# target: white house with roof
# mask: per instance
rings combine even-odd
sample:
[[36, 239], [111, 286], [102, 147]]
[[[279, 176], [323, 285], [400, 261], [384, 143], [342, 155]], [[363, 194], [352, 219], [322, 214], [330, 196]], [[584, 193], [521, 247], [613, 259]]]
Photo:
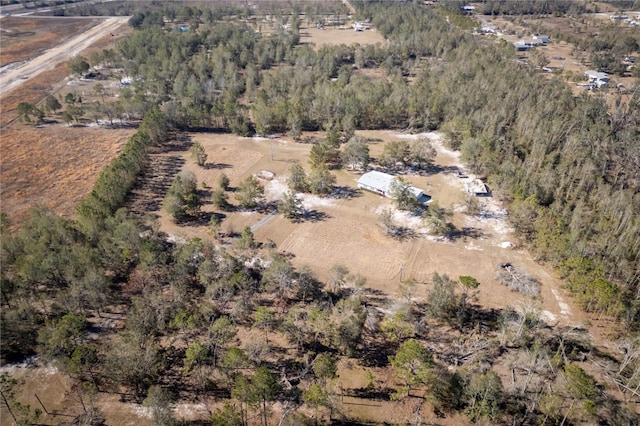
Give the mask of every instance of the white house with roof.
[[[374, 170], [363, 174], [357, 182], [357, 188], [364, 189], [373, 192], [388, 198], [393, 198], [391, 194], [391, 185], [394, 180], [396, 180], [396, 177], [385, 173]], [[409, 185], [409, 191], [417, 198], [418, 202], [424, 205], [430, 201], [431, 197], [425, 194], [423, 190]]]
[[610, 81], [610, 78], [607, 73], [590, 70], [585, 72], [589, 82], [595, 84], [597, 88], [607, 87]]

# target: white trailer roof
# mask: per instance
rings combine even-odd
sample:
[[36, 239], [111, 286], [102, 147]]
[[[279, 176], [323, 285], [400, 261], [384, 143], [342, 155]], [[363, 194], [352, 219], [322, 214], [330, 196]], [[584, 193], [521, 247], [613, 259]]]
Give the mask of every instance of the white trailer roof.
[[[365, 187], [373, 188], [385, 194], [385, 196], [390, 197], [390, 190], [392, 181], [396, 179], [394, 176], [374, 170], [366, 173], [360, 177], [357, 183], [359, 187]], [[424, 191], [418, 188], [411, 186], [408, 189], [419, 199], [424, 193]]]

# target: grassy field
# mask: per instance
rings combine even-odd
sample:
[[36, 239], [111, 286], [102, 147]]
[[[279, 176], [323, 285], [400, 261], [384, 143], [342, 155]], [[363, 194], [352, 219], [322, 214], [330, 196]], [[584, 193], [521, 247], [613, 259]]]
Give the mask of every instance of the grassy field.
[[[503, 262], [517, 264], [535, 276], [542, 284], [542, 302], [549, 318], [568, 324], [576, 324], [583, 320], [576, 309], [562, 309], [560, 303], [566, 303], [558, 281], [551, 272], [544, 269], [526, 251], [515, 248], [515, 238], [506, 222], [506, 213], [497, 199], [481, 198], [482, 214], [475, 216], [465, 214], [463, 181], [449, 170], [461, 166], [457, 154], [444, 148], [439, 134], [427, 134], [438, 149], [435, 167], [436, 172], [405, 176], [408, 182], [424, 190], [441, 206], [454, 212], [452, 220], [461, 233], [452, 240], [431, 236], [420, 218], [406, 213], [395, 212], [395, 220], [413, 231], [414, 236], [400, 241], [385, 236], [378, 225], [380, 211], [393, 207], [390, 200], [368, 192], [360, 192], [355, 184], [360, 175], [341, 170], [335, 172], [338, 186], [351, 190], [353, 195], [345, 198], [304, 195], [303, 204], [319, 218], [294, 224], [280, 216], [273, 217], [253, 232], [259, 241], [273, 240], [281, 251], [291, 253], [296, 266], [307, 264], [325, 281], [332, 266], [340, 263], [367, 278], [367, 286], [391, 297], [397, 296], [398, 286], [402, 280], [414, 279], [419, 283], [427, 283], [434, 272], [445, 273], [451, 276], [472, 275], [481, 282], [480, 301], [484, 306], [497, 308], [520, 303], [524, 298], [500, 285], [495, 277], [497, 265]], [[206, 134], [192, 134], [193, 141], [201, 143], [207, 151], [210, 164], [203, 168], [197, 166], [185, 151], [161, 154], [179, 156], [184, 160], [184, 169], [195, 173], [198, 182], [214, 189], [222, 172], [229, 176], [232, 188], [247, 176], [265, 170], [275, 173], [273, 181], [262, 181], [268, 201], [277, 201], [286, 189], [286, 174], [292, 163], [299, 162], [305, 166], [310, 145], [295, 142], [285, 136], [279, 139], [245, 138], [232, 135]], [[205, 223], [191, 226], [176, 225], [159, 209], [158, 214], [162, 230], [179, 240], [195, 237], [213, 239], [207, 232]], [[222, 223], [222, 229], [237, 232], [264, 219], [266, 214], [255, 212], [230, 212]], [[416, 137], [388, 131], [365, 131], [361, 135], [375, 140], [371, 152], [374, 157], [381, 152], [385, 142]], [[206, 198], [203, 212], [212, 213], [216, 210]]]

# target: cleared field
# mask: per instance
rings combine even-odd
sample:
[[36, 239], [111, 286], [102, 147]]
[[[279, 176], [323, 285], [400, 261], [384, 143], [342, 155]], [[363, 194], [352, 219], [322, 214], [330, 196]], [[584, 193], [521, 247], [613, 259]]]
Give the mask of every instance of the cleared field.
[[12, 63], [25, 61], [41, 54], [48, 49], [63, 42], [70, 37], [84, 32], [103, 20], [97, 19], [75, 18], [48, 18], [4, 17], [0, 21], [2, 27], [0, 31], [0, 44], [2, 48], [0, 52], [0, 68]]
[[26, 17], [14, 18], [5, 17], [0, 19], [0, 24], [2, 28], [0, 56], [0, 90], [1, 94], [0, 111], [0, 126], [9, 126], [17, 117], [15, 110], [20, 101], [38, 104], [49, 94], [57, 94], [70, 72], [66, 64], [66, 59], [78, 54], [87, 57], [91, 52], [111, 47], [116, 40], [131, 32], [131, 28], [126, 25], [126, 18], [93, 19], [71, 18], [38, 18]]
[[[463, 232], [453, 240], [429, 236], [420, 218], [397, 212], [394, 219], [412, 231], [414, 236], [400, 241], [385, 236], [378, 225], [379, 213], [384, 209], [393, 208], [390, 200], [371, 193], [356, 191], [358, 175], [343, 171], [335, 172], [339, 186], [353, 189], [352, 195], [345, 198], [322, 198], [305, 195], [303, 202], [307, 209], [316, 213], [316, 219], [294, 224], [278, 215], [270, 219], [253, 231], [258, 241], [273, 240], [280, 250], [292, 254], [294, 265], [310, 265], [322, 281], [326, 280], [330, 269], [336, 264], [344, 264], [351, 272], [365, 276], [369, 287], [392, 297], [396, 295], [400, 282], [411, 278], [425, 285], [435, 271], [453, 276], [472, 275], [481, 282], [479, 300], [484, 307], [496, 308], [523, 303], [525, 298], [501, 285], [495, 277], [498, 263], [509, 262], [527, 271], [541, 282], [541, 306], [549, 320], [578, 325], [585, 319], [577, 310], [572, 308], [556, 277], [535, 261], [528, 252], [514, 248], [514, 237], [506, 222], [506, 213], [497, 200], [490, 198], [481, 199], [483, 214], [471, 217], [463, 213], [464, 192], [462, 179], [445, 171], [459, 164], [458, 155], [443, 147], [437, 134], [429, 134], [438, 150], [436, 162], [442, 171], [420, 176], [406, 176], [408, 181], [424, 190], [443, 207], [454, 210], [453, 223]], [[293, 142], [286, 138], [271, 140], [242, 138], [232, 135], [196, 134], [192, 137], [205, 147], [212, 165], [200, 169], [185, 152], [172, 154], [184, 156], [185, 168], [195, 173], [199, 183], [204, 182], [210, 187], [216, 187], [219, 176], [224, 172], [230, 177], [232, 187], [250, 174], [266, 169], [277, 174], [273, 181], [263, 181], [268, 199], [276, 201], [286, 189], [286, 173], [295, 160], [306, 166], [306, 158], [310, 145]], [[162, 211], [158, 211], [162, 230], [179, 240], [195, 237], [212, 239], [204, 225], [180, 226], [173, 224]], [[221, 229], [238, 232], [245, 226], [252, 226], [267, 216], [261, 213], [232, 212], [226, 214]], [[361, 134], [380, 141], [372, 145], [372, 156], [381, 151], [385, 142], [414, 136], [396, 134], [390, 131], [368, 131]], [[419, 284], [417, 297], [423, 297], [428, 286]], [[214, 212], [210, 203], [203, 207], [204, 212]], [[234, 202], [232, 193], [229, 201]]]
[[2, 132], [2, 166], [0, 170], [0, 179], [2, 183], [0, 195], [2, 202], [0, 208], [2, 212], [7, 214], [13, 222], [19, 223], [30, 208], [35, 205], [43, 205], [65, 215], [72, 215], [78, 202], [90, 192], [101, 170], [120, 150], [126, 141], [133, 133], [135, 129], [105, 129], [94, 127], [70, 127], [57, 125], [40, 128], [11, 128]]
[[317, 49], [325, 45], [338, 45], [342, 44], [349, 45], [357, 43], [363, 45], [367, 44], [386, 43], [385, 39], [381, 33], [374, 29], [361, 31], [357, 32], [350, 28], [326, 27], [325, 29], [309, 28], [300, 29], [300, 39], [301, 43], [313, 44]]

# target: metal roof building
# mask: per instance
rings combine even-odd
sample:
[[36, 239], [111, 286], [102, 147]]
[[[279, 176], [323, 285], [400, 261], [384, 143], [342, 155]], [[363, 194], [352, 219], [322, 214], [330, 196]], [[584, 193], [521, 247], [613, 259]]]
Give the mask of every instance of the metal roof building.
[[[391, 175], [377, 171], [370, 171], [361, 176], [357, 183], [358, 188], [364, 189], [381, 195], [391, 199], [392, 197], [390, 193], [391, 184], [396, 178]], [[424, 191], [418, 188], [409, 185], [409, 190], [414, 194], [420, 203], [424, 204], [430, 200], [429, 196], [424, 194]]]

